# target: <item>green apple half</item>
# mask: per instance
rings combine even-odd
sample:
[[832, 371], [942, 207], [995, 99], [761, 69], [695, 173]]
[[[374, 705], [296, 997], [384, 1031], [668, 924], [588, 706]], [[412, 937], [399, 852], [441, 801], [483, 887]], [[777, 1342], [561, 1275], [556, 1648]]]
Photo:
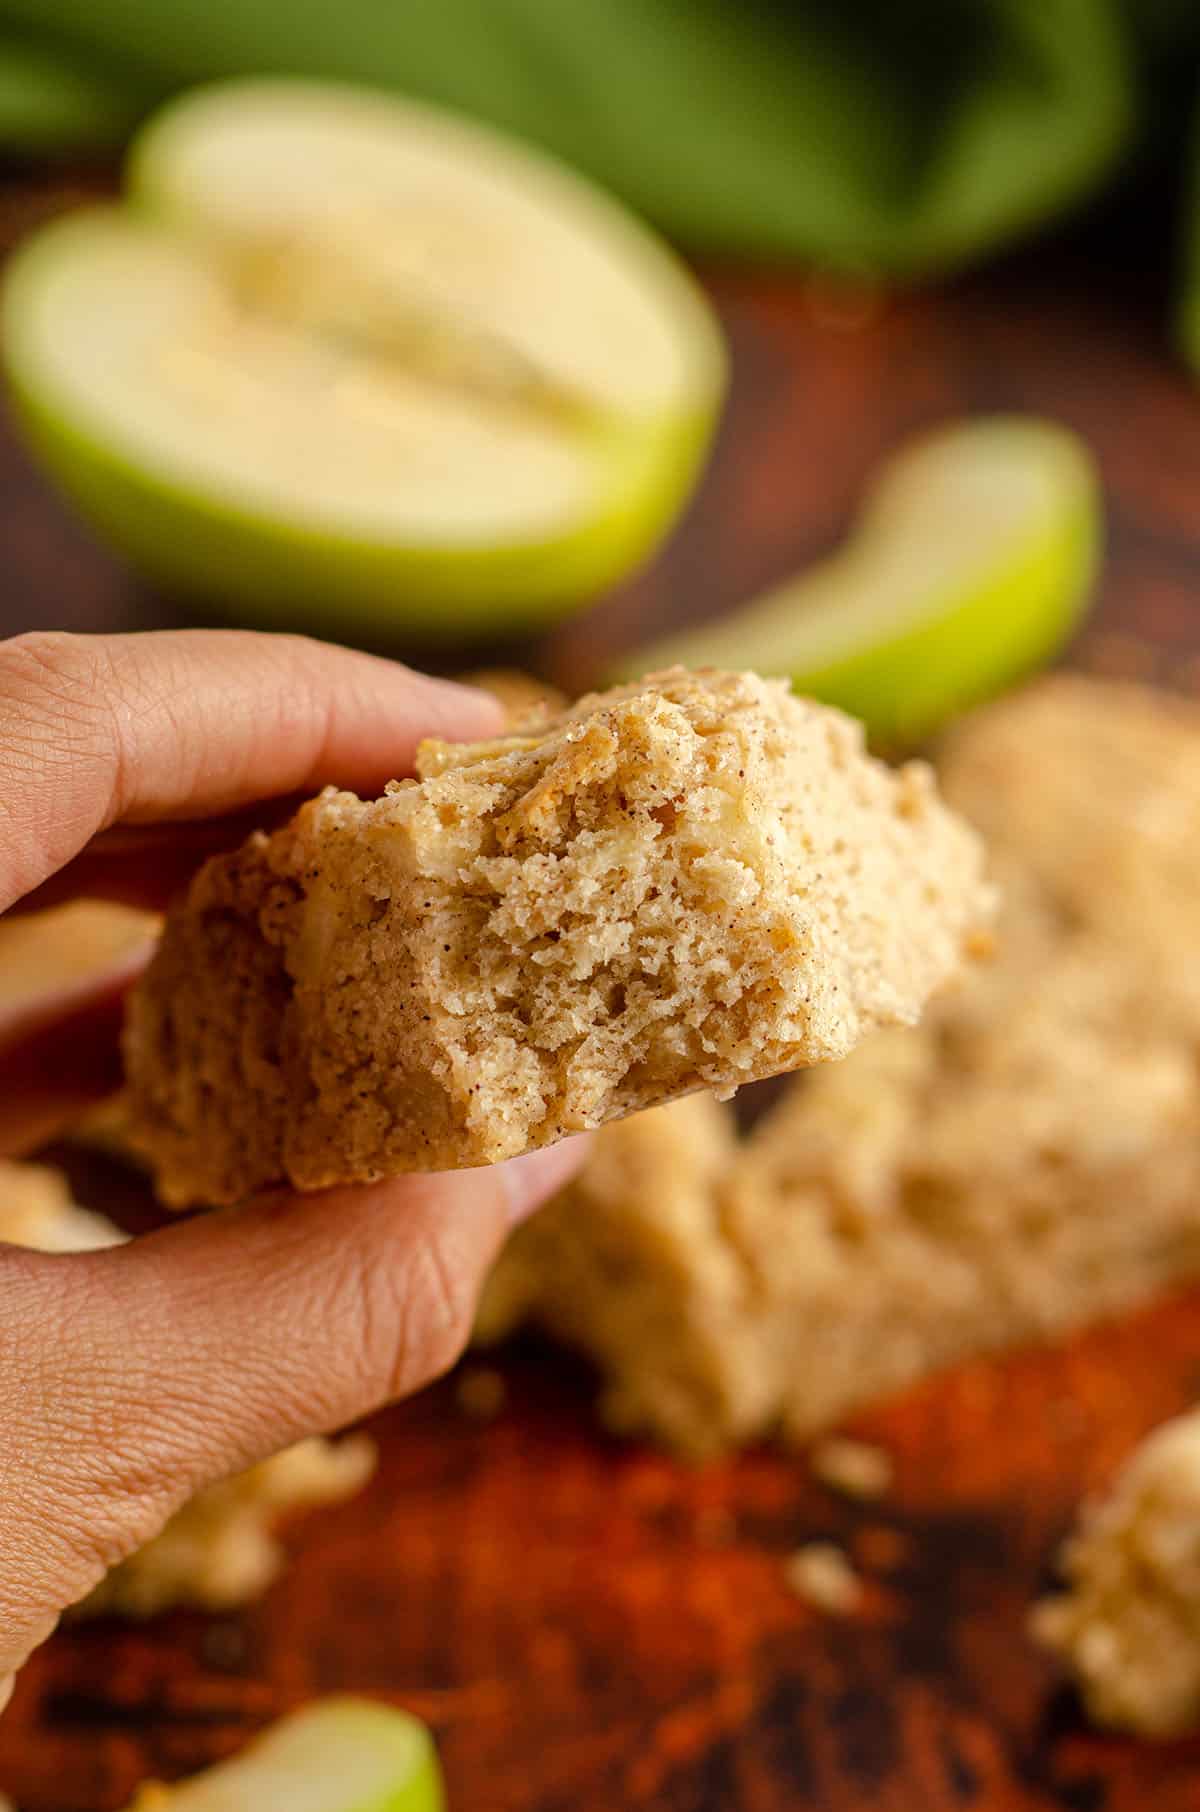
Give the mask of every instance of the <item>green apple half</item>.
[[715, 624], [633, 651], [621, 664], [620, 677], [632, 677], [668, 664], [746, 667], [790, 677], [796, 690], [837, 705], [862, 719], [880, 746], [911, 745], [956, 713], [1051, 658], [1074, 630], [1089, 599], [1102, 544], [1102, 511], [1097, 473], [1085, 446], [1066, 428], [1034, 418], [999, 416], [949, 426], [909, 444], [884, 465], [846, 542], [831, 556]]
[[543, 155], [434, 109], [359, 90], [291, 80], [261, 80], [201, 89], [167, 107], [139, 136], [130, 155], [126, 205], [92, 209], [47, 226], [14, 259], [5, 290], [1, 339], [11, 385], [34, 447], [66, 493], [123, 554], [158, 581], [277, 621], [355, 619], [443, 634], [526, 626], [555, 615], [620, 577], [655, 547], [691, 490], [710, 438], [726, 378], [722, 342], [709, 304], [667, 248], [615, 203]]
[[274, 1725], [237, 1758], [215, 1766], [172, 1788], [144, 1787], [128, 1812], [444, 1812], [445, 1799], [434, 1745], [426, 1727], [416, 1719], [387, 1706], [349, 1697], [333, 1697], [320, 1701]]

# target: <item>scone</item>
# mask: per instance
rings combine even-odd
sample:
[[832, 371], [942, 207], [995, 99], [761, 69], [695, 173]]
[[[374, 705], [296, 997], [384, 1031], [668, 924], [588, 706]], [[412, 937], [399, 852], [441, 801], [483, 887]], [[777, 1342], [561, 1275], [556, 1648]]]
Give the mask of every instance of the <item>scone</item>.
[[709, 1094], [696, 1094], [603, 1128], [579, 1178], [518, 1233], [494, 1269], [484, 1293], [475, 1330], [476, 1342], [489, 1345], [531, 1318], [561, 1340], [584, 1349], [601, 1372], [601, 1412], [607, 1425], [618, 1431], [656, 1431], [677, 1450], [703, 1457], [730, 1430], [759, 1428], [774, 1411], [777, 1385], [762, 1369], [748, 1326], [750, 1296], [745, 1266], [721, 1227], [722, 1192], [738, 1150], [733, 1114]]
[[[963, 1356], [1050, 1336], [1133, 1304], [1200, 1270], [1200, 993], [1194, 951], [1200, 916], [1200, 710], [1129, 688], [1059, 675], [964, 722], [941, 754], [944, 796], [985, 831], [1002, 899], [995, 956], [936, 999], [918, 1028], [876, 1031], [846, 1061], [799, 1076], [744, 1143], [711, 1169], [715, 1200], [692, 1210], [687, 1241], [664, 1246], [690, 1175], [686, 1157], [623, 1190], [620, 1152], [603, 1149], [640, 1137], [633, 1121], [605, 1131], [589, 1174], [510, 1243], [490, 1286], [501, 1301], [518, 1273], [526, 1315], [568, 1336], [600, 1363], [605, 1414], [691, 1453], [705, 1453], [779, 1429], [797, 1440]], [[709, 1315], [720, 1343], [698, 1345], [691, 1324]], [[719, 1322], [707, 1303], [713, 1277], [722, 1278]], [[603, 1189], [603, 1214], [574, 1210]]]
[[132, 998], [126, 1049], [136, 1129], [169, 1203], [228, 1202], [284, 1179], [305, 1190], [398, 1172], [488, 1164], [706, 1086], [727, 1092], [754, 1078], [842, 1057], [874, 1026], [912, 1022], [976, 935], [990, 908], [978, 838], [941, 805], [924, 764], [893, 770], [867, 756], [856, 724], [755, 675], [673, 672], [584, 700], [546, 724], [487, 744], [423, 744], [414, 780], [396, 782], [375, 802], [329, 789], [285, 827], [207, 865], [169, 921], [158, 956]]
[[473, 670], [459, 676], [460, 683], [468, 684], [489, 692], [503, 708], [508, 727], [515, 729], [530, 720], [544, 721], [563, 712], [568, 703], [567, 696], [553, 685], [517, 668], [488, 668]]
[[[760, 1331], [782, 1383], [780, 1419], [798, 1437], [961, 1357], [1052, 1336], [1130, 1306], [1200, 1269], [1200, 1003], [1193, 952], [1200, 911], [1200, 712], [1162, 696], [1062, 675], [975, 715], [947, 742], [939, 769], [945, 796], [983, 830], [1003, 901], [994, 960], [945, 995], [914, 1033], [880, 1033], [841, 1069], [809, 1076], [762, 1127], [730, 1188], [728, 1227], [762, 1272]], [[794, 1313], [798, 1282], [807, 1306], [800, 1326]]]
[[1037, 1605], [1031, 1622], [1035, 1639], [1062, 1657], [1094, 1722], [1158, 1739], [1179, 1736], [1200, 1727], [1200, 1411], [1193, 1411], [1161, 1427], [1131, 1456], [1109, 1495], [1085, 1507], [1079, 1528], [1065, 1544], [1061, 1558], [1065, 1591]]
[[[108, 1573], [80, 1608], [82, 1614], [110, 1613], [133, 1618], [149, 1616], [179, 1603], [213, 1610], [227, 1608], [258, 1596], [277, 1575], [285, 1560], [275, 1532], [279, 1520], [292, 1512], [348, 1498], [361, 1488], [374, 1468], [375, 1446], [363, 1435], [334, 1442], [315, 1437], [305, 1440], [235, 1477], [200, 1493], [173, 1516], [159, 1535]], [[119, 1244], [124, 1236], [109, 1220], [74, 1204], [64, 1175], [50, 1167], [0, 1161], [0, 1241], [63, 1254]]]

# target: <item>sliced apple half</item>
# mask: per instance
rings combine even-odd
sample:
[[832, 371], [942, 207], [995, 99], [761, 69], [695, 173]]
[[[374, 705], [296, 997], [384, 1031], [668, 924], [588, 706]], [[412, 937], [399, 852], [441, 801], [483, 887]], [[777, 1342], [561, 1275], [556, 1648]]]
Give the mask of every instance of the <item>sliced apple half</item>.
[[427, 1728], [417, 1720], [388, 1706], [349, 1697], [333, 1697], [316, 1703], [274, 1725], [239, 1756], [169, 1788], [155, 1783], [142, 1789], [128, 1812], [444, 1812], [444, 1795], [436, 1753]]
[[1032, 418], [1000, 416], [949, 426], [911, 443], [884, 465], [847, 541], [834, 554], [714, 624], [634, 651], [620, 663], [624, 678], [672, 664], [748, 667], [790, 677], [797, 690], [839, 706], [864, 720], [875, 742], [887, 746], [916, 742], [954, 714], [1053, 657], [1075, 628], [1090, 597], [1102, 541], [1100, 489], [1092, 460], [1079, 438], [1058, 425]]
[[645, 557], [669, 527], [698, 475], [724, 388], [724, 350], [711, 308], [684, 269], [648, 230], [586, 182], [529, 148], [430, 108], [339, 86], [273, 79], [201, 89], [167, 107], [140, 135], [129, 158], [127, 204], [90, 210], [47, 226], [15, 258], [4, 293], [3, 350], [19, 409], [45, 466], [100, 531], [157, 581], [279, 620], [361, 618], [437, 634], [528, 626], [593, 595]]

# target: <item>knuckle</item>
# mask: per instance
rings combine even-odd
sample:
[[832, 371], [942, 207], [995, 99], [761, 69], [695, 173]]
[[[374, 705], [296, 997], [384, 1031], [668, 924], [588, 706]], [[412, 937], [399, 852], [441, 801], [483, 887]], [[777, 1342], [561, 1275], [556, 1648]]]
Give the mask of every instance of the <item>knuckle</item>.
[[111, 666], [102, 641], [59, 631], [30, 631], [0, 643], [0, 670], [6, 675], [12, 691], [22, 694], [30, 701], [70, 710], [105, 708], [105, 684]]
[[5, 902], [19, 896], [76, 852], [110, 815], [121, 768], [121, 749], [111, 673], [112, 658], [101, 640], [55, 632], [31, 632], [0, 643], [0, 855], [6, 871]]
[[110, 770], [118, 752], [115, 676], [112, 659], [101, 639], [48, 631], [34, 631], [0, 643], [0, 709], [7, 719], [3, 733], [9, 747], [44, 760], [97, 764]]
[[388, 1401], [412, 1393], [452, 1368], [463, 1351], [470, 1336], [475, 1306], [474, 1272], [452, 1240], [440, 1230], [425, 1232], [394, 1272], [388, 1267], [373, 1267], [366, 1279], [366, 1311], [363, 1321], [367, 1362], [377, 1383], [381, 1382]]
[[[20, 1477], [22, 1490], [0, 1504], [0, 1629], [14, 1598], [5, 1557], [21, 1557], [24, 1599], [15, 1620], [37, 1639], [40, 1618], [52, 1622], [62, 1606], [90, 1593], [107, 1570], [159, 1531], [179, 1499], [167, 1487], [157, 1436], [141, 1427], [135, 1402], [129, 1405], [119, 1355], [88, 1334], [89, 1302], [101, 1288], [89, 1254], [53, 1259], [29, 1252], [4, 1248], [0, 1260], [6, 1303], [6, 1327], [0, 1342], [0, 1376], [15, 1380], [0, 1406], [0, 1476]], [[68, 1310], [81, 1331], [69, 1355], [61, 1341], [46, 1338], [45, 1329], [61, 1325]]]
[[413, 1289], [413, 1301], [417, 1316], [416, 1331], [419, 1337], [414, 1343], [416, 1361], [423, 1383], [441, 1375], [455, 1364], [467, 1345], [474, 1317], [475, 1293], [470, 1275], [445, 1239], [434, 1235], [419, 1248], [423, 1258], [417, 1268], [418, 1287]]

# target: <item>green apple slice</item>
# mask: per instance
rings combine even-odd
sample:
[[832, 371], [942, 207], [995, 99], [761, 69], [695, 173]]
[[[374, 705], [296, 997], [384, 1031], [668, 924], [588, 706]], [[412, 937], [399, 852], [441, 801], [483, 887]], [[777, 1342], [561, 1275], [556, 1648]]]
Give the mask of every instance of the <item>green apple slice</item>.
[[632, 653], [620, 664], [623, 678], [671, 664], [747, 667], [790, 677], [796, 690], [837, 705], [864, 720], [875, 743], [888, 747], [916, 742], [948, 718], [1052, 657], [1075, 629], [1089, 598], [1103, 540], [1100, 491], [1092, 459], [1079, 439], [1061, 426], [1033, 418], [999, 416], [950, 426], [909, 444], [884, 465], [845, 544], [826, 559], [724, 619]]
[[465, 629], [527, 627], [597, 592], [644, 557], [666, 531], [696, 479], [724, 387], [724, 353], [711, 309], [680, 263], [627, 213], [567, 170], [495, 133], [428, 108], [358, 90], [285, 79], [203, 89], [171, 105], [140, 134], [130, 157], [126, 206], [94, 209], [48, 226], [16, 258], [6, 285], [2, 335], [10, 381], [35, 448], [65, 491], [126, 556], [162, 583], [286, 623], [304, 615], [458, 635]]
[[349, 1697], [334, 1697], [319, 1701], [273, 1726], [240, 1755], [170, 1788], [155, 1784], [142, 1788], [128, 1812], [444, 1812], [445, 1801], [435, 1749], [427, 1728], [415, 1718], [383, 1705]]

